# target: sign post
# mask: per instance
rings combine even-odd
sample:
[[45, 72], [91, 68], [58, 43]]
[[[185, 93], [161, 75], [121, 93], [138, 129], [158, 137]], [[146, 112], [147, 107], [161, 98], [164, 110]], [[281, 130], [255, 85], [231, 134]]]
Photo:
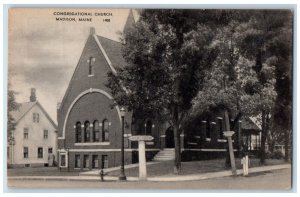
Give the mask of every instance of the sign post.
[[139, 180], [147, 180], [147, 173], [146, 164], [145, 147], [145, 141], [152, 141], [154, 138], [151, 136], [132, 136], [128, 138], [130, 139], [128, 140], [134, 141], [138, 141], [139, 159]]

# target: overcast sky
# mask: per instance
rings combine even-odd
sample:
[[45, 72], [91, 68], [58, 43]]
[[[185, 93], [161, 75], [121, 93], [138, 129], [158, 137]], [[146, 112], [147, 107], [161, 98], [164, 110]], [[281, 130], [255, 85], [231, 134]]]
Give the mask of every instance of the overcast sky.
[[[29, 102], [30, 88], [36, 88], [37, 92], [37, 99], [51, 116], [56, 123], [56, 109], [57, 103], [61, 101], [63, 97], [89, 34], [89, 27], [94, 26], [97, 34], [114, 40], [118, 40], [118, 36], [117, 32], [123, 30], [129, 11], [129, 9], [52, 9], [40, 8], [42, 9], [11, 9], [9, 15], [9, 82], [12, 89], [18, 92], [16, 97], [18, 102]], [[52, 13], [61, 11], [82, 12], [97, 13], [112, 13], [111, 17], [96, 16], [92, 16], [92, 22], [78, 22], [79, 17], [75, 15], [77, 22], [67, 21], [69, 22], [56, 21], [56, 16]], [[103, 22], [104, 18], [109, 18], [111, 22]], [[67, 17], [73, 16], [60, 16], [60, 18]], [[136, 12], [133, 13], [137, 17]]]

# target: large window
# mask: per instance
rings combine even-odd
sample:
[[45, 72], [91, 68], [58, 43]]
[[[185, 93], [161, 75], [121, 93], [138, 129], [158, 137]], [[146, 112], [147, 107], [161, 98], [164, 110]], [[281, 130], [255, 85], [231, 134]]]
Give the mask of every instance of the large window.
[[43, 137], [44, 139], [48, 139], [48, 130], [44, 130], [43, 133]]
[[92, 167], [94, 168], [98, 168], [99, 166], [99, 162], [98, 155], [92, 155]]
[[89, 168], [89, 155], [84, 155], [84, 163], [83, 167], [85, 168]]
[[90, 142], [90, 124], [87, 120], [84, 125], [84, 141], [86, 142]]
[[23, 131], [23, 137], [24, 139], [28, 139], [29, 135], [28, 128], [24, 128]]
[[29, 152], [28, 147], [23, 147], [23, 156], [24, 158], [28, 158], [29, 154]]
[[42, 147], [38, 147], [38, 158], [43, 158], [43, 148]]
[[81, 133], [82, 132], [81, 127], [81, 123], [79, 122], [77, 122], [75, 128], [75, 136], [76, 134], [75, 138], [75, 142], [77, 143], [81, 142], [82, 138]]
[[95, 142], [99, 142], [99, 131], [100, 133], [99, 125], [99, 121], [97, 120], [96, 119], [93, 123], [93, 141]]
[[153, 121], [149, 120], [146, 122], [145, 129], [145, 135], [152, 135], [152, 122]]
[[80, 160], [80, 156], [81, 155], [77, 154], [75, 156], [75, 168], [80, 168], [81, 161]]
[[109, 141], [109, 130], [110, 124], [108, 120], [106, 119], [104, 120], [103, 121], [103, 128], [102, 137], [102, 141]]
[[106, 155], [102, 155], [102, 164], [101, 168], [106, 169], [104, 168], [108, 168], [108, 156]]

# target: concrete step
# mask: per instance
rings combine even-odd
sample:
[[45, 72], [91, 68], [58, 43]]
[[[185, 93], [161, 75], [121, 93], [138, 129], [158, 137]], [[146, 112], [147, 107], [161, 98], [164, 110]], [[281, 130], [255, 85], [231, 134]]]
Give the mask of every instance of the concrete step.
[[155, 161], [165, 161], [174, 160], [175, 158], [175, 150], [171, 148], [167, 148], [169, 149], [164, 149], [157, 153], [153, 159]]

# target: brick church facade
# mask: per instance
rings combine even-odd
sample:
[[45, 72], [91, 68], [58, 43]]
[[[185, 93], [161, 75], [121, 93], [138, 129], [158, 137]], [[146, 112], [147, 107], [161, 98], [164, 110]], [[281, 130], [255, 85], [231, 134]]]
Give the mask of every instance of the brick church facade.
[[[57, 109], [58, 127], [58, 142], [59, 168], [62, 170], [87, 170], [120, 166], [121, 160], [121, 118], [119, 106], [112, 107], [113, 101], [110, 91], [105, 85], [107, 82], [107, 73], [111, 71], [116, 74], [116, 68], [127, 65], [122, 55], [122, 43], [108, 39], [104, 37], [96, 35], [94, 28], [90, 28], [90, 33], [63, 99]], [[155, 119], [139, 119], [139, 115], [128, 112], [124, 116], [125, 122], [125, 132], [124, 136], [125, 154], [125, 164], [134, 163], [138, 161], [138, 148], [137, 142], [131, 142], [128, 138], [133, 135], [141, 135], [145, 134], [153, 136], [154, 140], [146, 143], [146, 156], [148, 160], [153, 158], [158, 152], [166, 148], [174, 148], [174, 139], [172, 130], [169, 124]], [[181, 134], [181, 146], [183, 151], [183, 155], [194, 155], [190, 153], [196, 152], [219, 149], [224, 152], [225, 146], [224, 139], [219, 140], [217, 135], [202, 136], [191, 132], [186, 132], [186, 134]], [[216, 118], [216, 121], [210, 120], [212, 124], [202, 121], [202, 126], [206, 133], [206, 129], [214, 128], [216, 133], [223, 122]], [[132, 11], [130, 11], [124, 30], [134, 24], [134, 19]], [[210, 141], [221, 144], [217, 146], [208, 145]], [[200, 144], [205, 144], [205, 147]]]

